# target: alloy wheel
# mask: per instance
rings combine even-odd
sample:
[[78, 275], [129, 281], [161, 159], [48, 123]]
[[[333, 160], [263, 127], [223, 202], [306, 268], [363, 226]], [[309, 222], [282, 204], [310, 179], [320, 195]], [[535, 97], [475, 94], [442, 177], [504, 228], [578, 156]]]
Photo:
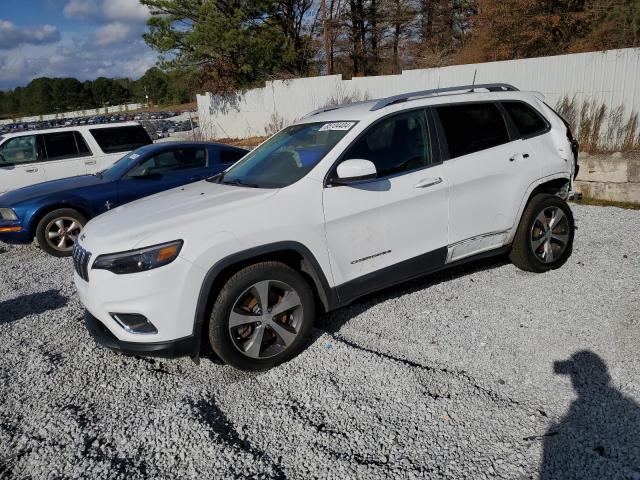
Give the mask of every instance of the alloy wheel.
[[538, 259], [544, 263], [551, 263], [560, 258], [566, 249], [568, 244], [570, 235], [569, 226], [569, 220], [563, 211], [559, 207], [551, 206], [542, 210], [534, 220], [530, 236], [530, 243], [532, 250]]
[[45, 233], [45, 239], [48, 245], [55, 250], [61, 252], [68, 252], [72, 250], [83, 226], [78, 220], [71, 217], [60, 217], [54, 219], [46, 225], [44, 235]]
[[228, 322], [228, 329], [235, 347], [243, 354], [254, 359], [262, 359], [272, 357], [283, 352], [295, 341], [302, 325], [303, 317], [302, 303], [299, 294], [289, 285], [280, 281], [266, 280], [255, 283], [248, 288], [234, 301]]

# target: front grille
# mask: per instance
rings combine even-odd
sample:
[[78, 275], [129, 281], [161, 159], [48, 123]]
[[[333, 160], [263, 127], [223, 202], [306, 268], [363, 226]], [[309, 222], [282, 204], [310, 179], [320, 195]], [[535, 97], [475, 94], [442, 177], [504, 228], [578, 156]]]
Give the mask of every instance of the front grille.
[[89, 282], [89, 277], [88, 272], [89, 268], [89, 264], [91, 257], [91, 253], [86, 250], [76, 243], [73, 250], [73, 256], [74, 268], [77, 273], [81, 278], [87, 282]]

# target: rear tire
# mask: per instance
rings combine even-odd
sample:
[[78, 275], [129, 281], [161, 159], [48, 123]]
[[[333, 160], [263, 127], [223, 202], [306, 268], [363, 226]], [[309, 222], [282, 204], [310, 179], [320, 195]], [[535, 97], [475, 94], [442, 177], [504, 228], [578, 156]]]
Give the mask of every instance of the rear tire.
[[279, 262], [262, 262], [247, 267], [234, 274], [225, 284], [214, 303], [209, 326], [209, 341], [214, 352], [226, 363], [242, 370], [265, 370], [292, 358], [302, 350], [311, 332], [315, 319], [315, 305], [313, 293], [308, 283], [298, 272], [286, 265]]
[[529, 202], [524, 211], [513, 242], [510, 257], [513, 264], [523, 270], [540, 273], [559, 268], [566, 262], [572, 252], [575, 227], [573, 214], [567, 203], [557, 196], [550, 194], [537, 194]]
[[39, 246], [46, 252], [55, 257], [67, 257], [72, 255], [73, 247], [81, 231], [87, 223], [86, 219], [81, 213], [74, 209], [66, 208], [55, 210], [45, 215], [39, 222], [36, 228], [36, 239]]

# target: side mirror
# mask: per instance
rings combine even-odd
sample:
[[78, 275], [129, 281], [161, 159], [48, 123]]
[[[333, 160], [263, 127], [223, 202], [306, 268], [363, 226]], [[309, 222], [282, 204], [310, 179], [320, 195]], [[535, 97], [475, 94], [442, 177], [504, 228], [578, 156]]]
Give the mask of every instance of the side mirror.
[[377, 174], [376, 168], [372, 161], [361, 159], [349, 159], [340, 163], [337, 168], [337, 178], [333, 182], [338, 185], [345, 185], [359, 181], [376, 178]]

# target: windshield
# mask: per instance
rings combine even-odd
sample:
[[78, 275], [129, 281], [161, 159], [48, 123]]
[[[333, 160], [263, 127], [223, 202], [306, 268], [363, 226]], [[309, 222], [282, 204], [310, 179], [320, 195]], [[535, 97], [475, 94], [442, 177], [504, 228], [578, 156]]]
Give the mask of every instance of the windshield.
[[240, 185], [261, 188], [281, 188], [289, 185], [301, 179], [335, 146], [357, 122], [324, 122], [293, 125], [283, 130], [254, 150], [216, 179], [222, 183]]
[[118, 160], [112, 166], [107, 169], [97, 173], [98, 176], [106, 178], [110, 180], [116, 180], [122, 177], [126, 173], [137, 163], [141, 155], [135, 151], [129, 153]]

